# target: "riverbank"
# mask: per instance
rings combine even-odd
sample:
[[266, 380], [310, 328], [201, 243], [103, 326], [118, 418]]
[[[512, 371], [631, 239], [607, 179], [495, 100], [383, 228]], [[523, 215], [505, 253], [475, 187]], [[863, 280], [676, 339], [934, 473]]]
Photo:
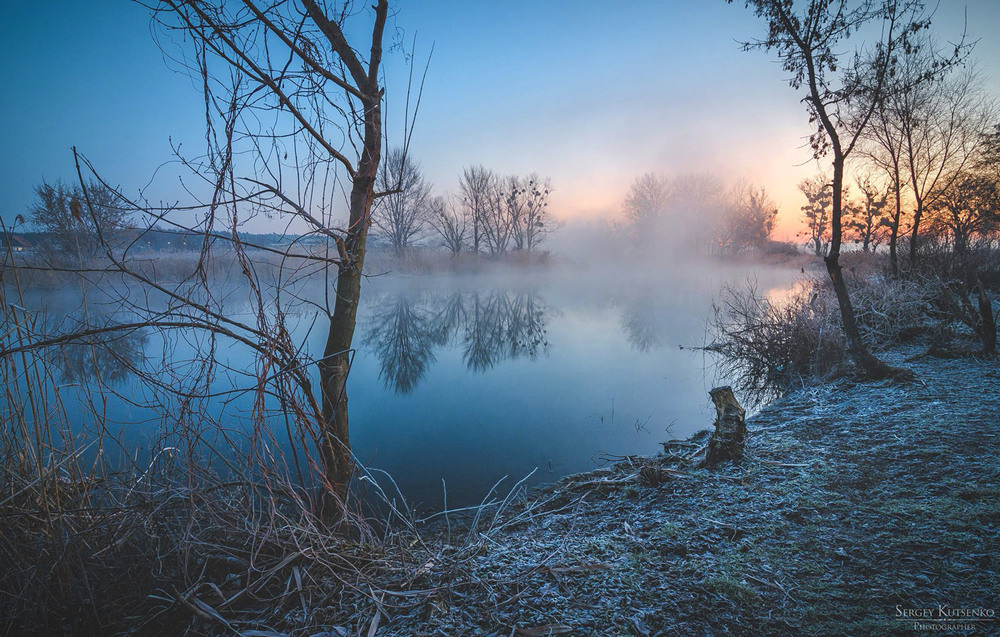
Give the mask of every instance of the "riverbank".
[[[836, 382], [802, 388], [751, 418], [746, 460], [709, 471], [676, 459], [695, 450], [685, 445], [674, 446], [672, 457], [632, 458], [593, 473], [570, 477], [544, 492], [534, 506], [516, 505], [473, 534], [452, 527], [424, 537], [406, 568], [383, 580], [364, 610], [329, 634], [421, 635], [720, 635], [884, 635], [948, 629], [986, 635], [999, 630], [1000, 550], [1000, 367], [994, 359], [920, 357], [921, 349], [897, 349], [885, 356], [890, 363], [910, 366], [920, 380], [910, 384]], [[326, 612], [300, 617], [307, 624], [336, 622], [337, 608], [326, 606]]]
[[[912, 368], [919, 380], [913, 383], [855, 383], [848, 378], [801, 387], [751, 418], [745, 460], [709, 470], [696, 467], [703, 436], [671, 444], [657, 457], [630, 457], [593, 472], [572, 476], [534, 493], [519, 489], [476, 510], [419, 524], [403, 511], [390, 529], [371, 522], [337, 535], [296, 506], [262, 507], [262, 495], [225, 485], [213, 489], [136, 491], [135, 480], [117, 507], [75, 507], [78, 488], [66, 481], [55, 485], [67, 511], [43, 527], [34, 482], [8, 498], [0, 562], [11, 566], [4, 576], [6, 632], [32, 634], [181, 634], [313, 637], [619, 635], [904, 635], [937, 630], [984, 636], [1000, 631], [1000, 560], [1000, 363], [994, 359], [931, 357], [923, 345], [884, 353], [887, 362]], [[63, 534], [42, 542], [39, 533], [51, 527]], [[44, 582], [31, 575], [37, 569], [51, 574]]]

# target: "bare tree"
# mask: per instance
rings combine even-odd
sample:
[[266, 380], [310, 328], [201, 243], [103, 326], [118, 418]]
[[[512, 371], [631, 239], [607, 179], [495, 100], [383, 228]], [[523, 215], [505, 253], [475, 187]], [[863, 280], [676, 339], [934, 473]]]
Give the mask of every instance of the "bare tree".
[[542, 180], [537, 173], [531, 173], [526, 177], [510, 176], [506, 178], [504, 195], [508, 213], [506, 217], [511, 226], [511, 233], [514, 249], [530, 253], [537, 247], [551, 227], [548, 217], [548, 199], [551, 187], [549, 178]]
[[45, 246], [46, 257], [55, 264], [76, 266], [84, 264], [101, 252], [100, 236], [116, 244], [123, 238], [123, 234], [130, 220], [130, 212], [111, 190], [94, 180], [86, 186], [94, 214], [84, 207], [84, 190], [82, 186], [67, 186], [61, 183], [52, 184], [43, 183], [35, 189], [37, 199], [28, 209], [28, 216], [34, 227], [46, 234]]
[[[551, 187], [548, 179], [541, 179], [535, 172], [523, 178], [516, 175], [501, 177], [491, 170], [478, 164], [464, 170], [459, 184], [472, 251], [475, 255], [484, 250], [493, 255], [500, 255], [512, 248], [516, 250], [532, 252], [552, 228], [548, 215], [548, 199]], [[443, 216], [436, 214], [437, 230], [454, 236], [459, 217], [455, 214]], [[446, 238], [445, 245], [454, 253], [455, 242]]]
[[1000, 184], [986, 175], [967, 173], [956, 180], [946, 191], [936, 194], [934, 198], [935, 203], [930, 209], [930, 227], [933, 232], [950, 237], [955, 258], [960, 262], [964, 259], [975, 237], [985, 238], [990, 236], [997, 228], [1000, 205]]
[[722, 218], [717, 235], [718, 248], [725, 253], [737, 254], [749, 250], [758, 248], [767, 241], [773, 230], [778, 209], [763, 187], [756, 187], [741, 180], [732, 190], [730, 208]]
[[[884, 363], [872, 355], [862, 338], [841, 269], [840, 257], [843, 235], [843, 201], [845, 162], [855, 149], [887, 92], [887, 80], [894, 72], [899, 56], [914, 46], [915, 35], [930, 25], [921, 3], [915, 0], [888, 0], [850, 3], [846, 0], [747, 0], [746, 5], [769, 25], [766, 38], [746, 43], [745, 49], [763, 48], [777, 53], [794, 89], [803, 89], [811, 123], [817, 125], [810, 142], [816, 159], [832, 154], [832, 198], [830, 250], [824, 260], [837, 297], [850, 357], [867, 376], [877, 378], [906, 374]], [[859, 33], [878, 33], [878, 41], [869, 43], [865, 49], [858, 48], [847, 60], [844, 51], [851, 38]], [[865, 105], [860, 111], [855, 107], [859, 102]]]
[[471, 223], [471, 246], [473, 254], [478, 254], [484, 241], [484, 235], [486, 231], [487, 217], [495, 196], [497, 178], [495, 174], [481, 165], [474, 165], [464, 169], [459, 185], [460, 192]]
[[465, 249], [469, 231], [469, 216], [464, 206], [457, 205], [453, 200], [445, 196], [438, 196], [430, 199], [428, 203], [429, 215], [429, 223], [438, 236], [440, 245], [450, 252], [454, 257], [459, 254]]
[[855, 243], [861, 243], [863, 252], [874, 251], [884, 238], [886, 226], [892, 224], [886, 218], [888, 200], [890, 189], [881, 189], [872, 181], [871, 176], [856, 179], [861, 195], [861, 199], [856, 203], [851, 203], [849, 211], [845, 216], [845, 225], [854, 236]]
[[732, 189], [713, 175], [705, 174], [683, 174], [668, 178], [649, 173], [636, 178], [631, 185], [623, 205], [627, 230], [631, 233], [630, 241], [639, 252], [655, 247], [660, 251], [707, 254], [718, 250], [736, 252], [757, 244], [770, 233], [773, 226], [775, 209], [763, 189], [757, 190], [743, 183]]
[[662, 244], [676, 249], [706, 253], [711, 251], [717, 228], [732, 207], [731, 191], [720, 179], [713, 175], [705, 173], [679, 174], [670, 180], [665, 219], [667, 223], [657, 229], [657, 240]]
[[889, 95], [903, 140], [903, 155], [909, 178], [909, 190], [914, 202], [913, 220], [910, 232], [909, 261], [911, 268], [915, 265], [919, 242], [919, 234], [925, 211], [935, 205], [937, 197], [958, 180], [977, 155], [978, 148], [984, 140], [982, 133], [993, 120], [994, 110], [982, 91], [975, 74], [971, 72], [952, 77], [935, 77], [921, 81], [935, 62], [927, 56], [910, 55], [904, 58], [906, 66], [903, 78], [910, 78], [910, 82]]
[[518, 179], [514, 176], [503, 178], [490, 171], [491, 178], [488, 183], [480, 228], [482, 232], [482, 242], [491, 255], [499, 255], [507, 251], [513, 238], [515, 223], [522, 212], [518, 206], [520, 202], [515, 194], [519, 184]]
[[[890, 269], [894, 278], [899, 276], [898, 241], [903, 229], [902, 225], [904, 216], [903, 200], [906, 175], [906, 165], [903, 154], [905, 135], [898, 125], [899, 119], [892, 108], [891, 99], [882, 99], [876, 105], [875, 112], [871, 119], [871, 125], [863, 130], [860, 146], [860, 153], [869, 164], [886, 178], [891, 196], [891, 205], [884, 220], [888, 231], [887, 241], [889, 250]], [[863, 118], [864, 110], [860, 108]]]
[[503, 203], [507, 210], [506, 219], [510, 226], [510, 234], [514, 249], [518, 251], [524, 250], [526, 243], [526, 226], [528, 199], [526, 195], [528, 191], [527, 183], [516, 175], [509, 175], [503, 181], [502, 189]]
[[524, 195], [526, 200], [523, 227], [524, 249], [530, 253], [541, 243], [547, 234], [553, 231], [554, 225], [549, 216], [548, 208], [549, 198], [552, 189], [550, 177], [540, 178], [537, 173], [532, 173], [527, 176], [527, 184]]
[[632, 182], [623, 204], [623, 208], [627, 222], [631, 225], [637, 242], [648, 241], [652, 233], [660, 222], [667, 209], [670, 191], [668, 182], [665, 178], [653, 173], [647, 173], [638, 177]]
[[[201, 223], [205, 252], [222, 235], [214, 228], [225, 220], [230, 241], [241, 254], [240, 224], [253, 215], [283, 216], [327, 240], [328, 252], [318, 262], [328, 278], [327, 295], [317, 308], [328, 319], [324, 352], [319, 359], [302, 361], [303, 354], [283, 325], [285, 299], [279, 286], [270, 302], [259, 291], [254, 265], [244, 255], [237, 258], [255, 296], [257, 325], [238, 324], [217, 310], [207, 315], [259, 352], [264, 369], [279, 363], [286, 371], [272, 379], [276, 383], [297, 382], [302, 402], [293, 410], [302, 440], [314, 439], [320, 477], [328, 492], [343, 500], [353, 471], [346, 391], [368, 235], [382, 150], [384, 89], [381, 85], [384, 31], [389, 11], [388, 0], [377, 0], [370, 9], [354, 10], [348, 2], [336, 10], [316, 0], [281, 0], [266, 3], [187, 0], [161, 0], [156, 15], [167, 34], [178, 32], [193, 50], [182, 54], [202, 82], [206, 109], [208, 156], [191, 163], [212, 189]], [[339, 173], [347, 178], [347, 223], [338, 228], [333, 201]], [[319, 404], [313, 404], [312, 382], [307, 371], [314, 363], [319, 370]], [[203, 307], [176, 292], [177, 303]], [[365, 28], [353, 23], [369, 19]], [[200, 273], [208, 256], [197, 264]], [[277, 309], [265, 312], [270, 303]]]
[[807, 204], [801, 208], [807, 225], [806, 233], [807, 243], [811, 245], [816, 256], [821, 258], [826, 256], [830, 232], [830, 223], [832, 203], [832, 185], [822, 174], [810, 179], [803, 180], [798, 187], [807, 199]]
[[431, 186], [425, 179], [418, 165], [401, 148], [390, 150], [380, 167], [376, 187], [383, 195], [375, 201], [372, 210], [372, 224], [379, 233], [387, 239], [397, 255], [403, 255], [424, 232], [428, 221]]

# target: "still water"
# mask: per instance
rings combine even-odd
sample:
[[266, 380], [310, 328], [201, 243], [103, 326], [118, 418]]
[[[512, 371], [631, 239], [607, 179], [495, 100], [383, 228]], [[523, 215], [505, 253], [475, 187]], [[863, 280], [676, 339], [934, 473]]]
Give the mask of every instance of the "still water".
[[[511, 276], [385, 276], [366, 280], [355, 340], [357, 349], [348, 383], [353, 450], [362, 463], [389, 473], [409, 501], [428, 510], [441, 508], [445, 485], [450, 508], [479, 503], [496, 482], [507, 475], [507, 487], [535, 470], [529, 485], [598, 467], [602, 455], [652, 454], [663, 440], [687, 436], [710, 425], [714, 414], [706, 392], [727, 379], [716, 379], [710, 358], [693, 348], [707, 344], [706, 322], [722, 285], [744, 283], [749, 275], [746, 265], [707, 270], [691, 266], [644, 277], [616, 277], [575, 272], [522, 273]], [[149, 417], [138, 398], [145, 390], [124, 378], [107, 378], [120, 395], [103, 408], [120, 426], [126, 445], [154, 445], [160, 428], [173, 426]], [[252, 396], [226, 393], [222, 387], [218, 399], [200, 407], [220, 422], [233, 424], [250, 412]], [[757, 267], [752, 274], [761, 293], [785, 289], [793, 283], [797, 270]], [[312, 352], [322, 352], [324, 330], [303, 311], [297, 334]], [[216, 352], [221, 363], [235, 371], [252, 365], [250, 355], [231, 345]], [[148, 363], [168, 351], [154, 337], [137, 341]], [[175, 342], [170, 355], [184, 351]], [[238, 385], [239, 374], [225, 376]]]

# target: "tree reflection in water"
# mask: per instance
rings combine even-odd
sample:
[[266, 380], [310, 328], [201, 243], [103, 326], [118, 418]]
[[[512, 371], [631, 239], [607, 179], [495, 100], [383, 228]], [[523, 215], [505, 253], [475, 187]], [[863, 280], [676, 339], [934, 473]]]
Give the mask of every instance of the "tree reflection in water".
[[[107, 316], [96, 319], [92, 316], [85, 320], [94, 333], [86, 338], [74, 339], [55, 347], [45, 350], [50, 361], [59, 372], [61, 382], [83, 384], [96, 380], [103, 384], [115, 385], [121, 383], [141, 365], [145, 358], [144, 352], [148, 341], [148, 335], [146, 329], [119, 330], [115, 318]], [[58, 333], [54, 329], [49, 333]], [[86, 324], [81, 319], [80, 324]]]
[[387, 387], [394, 387], [398, 393], [406, 394], [412, 391], [426, 372], [429, 365], [435, 361], [434, 347], [442, 345], [448, 341], [447, 322], [441, 320], [428, 308], [408, 297], [401, 296], [390, 299], [384, 298], [379, 300], [379, 306], [372, 318], [369, 329], [362, 342], [370, 348], [381, 363], [380, 377]]
[[664, 329], [666, 308], [659, 304], [650, 296], [639, 296], [627, 300], [622, 309], [620, 324], [627, 339], [636, 351], [645, 352], [657, 349], [663, 345], [665, 336]]
[[538, 296], [527, 292], [515, 293], [492, 291], [444, 295], [402, 296], [384, 297], [378, 301], [363, 342], [380, 361], [380, 377], [386, 386], [402, 394], [411, 393], [435, 361], [435, 349], [451, 345], [458, 346], [467, 369], [478, 372], [487, 371], [502, 361], [520, 358], [534, 359], [547, 350], [549, 344], [546, 338], [548, 308]]
[[549, 346], [546, 337], [546, 314], [548, 310], [538, 296], [528, 293], [509, 294], [505, 292], [493, 292], [488, 295], [475, 293], [470, 301], [470, 308], [465, 326], [463, 342], [463, 359], [470, 370], [480, 372], [486, 371], [502, 361], [525, 357], [533, 360]]

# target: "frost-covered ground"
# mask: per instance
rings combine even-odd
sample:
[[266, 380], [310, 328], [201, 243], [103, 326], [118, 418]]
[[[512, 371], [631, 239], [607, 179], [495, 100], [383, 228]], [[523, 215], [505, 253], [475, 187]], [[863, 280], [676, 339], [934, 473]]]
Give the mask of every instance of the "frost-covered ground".
[[[448, 635], [859, 635], [912, 634], [918, 629], [968, 628], [967, 634], [1000, 634], [1000, 466], [1000, 367], [995, 360], [921, 358], [903, 363], [919, 349], [890, 351], [888, 361], [913, 368], [920, 380], [912, 384], [856, 384], [846, 380], [799, 390], [753, 417], [746, 461], [709, 472], [670, 458], [630, 459], [602, 471], [570, 478], [541, 495], [544, 504], [528, 510], [516, 505], [495, 526], [471, 537], [455, 524], [423, 539], [404, 566], [371, 591], [382, 602], [322, 604], [309, 613], [307, 634]], [[955, 622], [957, 610], [979, 612]], [[694, 448], [679, 446], [675, 455], [686, 455]]]
[[[197, 605], [174, 606], [175, 619], [191, 633], [303, 637], [391, 636], [696, 635], [907, 635], [940, 632], [979, 635], [1000, 633], [1000, 362], [969, 357], [941, 359], [909, 347], [884, 354], [889, 363], [911, 367], [919, 381], [907, 384], [838, 381], [801, 388], [763, 410], [748, 422], [751, 433], [744, 462], [709, 471], [692, 462], [706, 436], [668, 446], [668, 452], [654, 458], [628, 458], [599, 471], [572, 476], [543, 491], [497, 503], [462, 519], [440, 518], [431, 526], [388, 530], [380, 542], [312, 541], [268, 570], [286, 582], [283, 592], [257, 593], [228, 608], [218, 587], [199, 585]], [[134, 632], [149, 632], [148, 622]]]

